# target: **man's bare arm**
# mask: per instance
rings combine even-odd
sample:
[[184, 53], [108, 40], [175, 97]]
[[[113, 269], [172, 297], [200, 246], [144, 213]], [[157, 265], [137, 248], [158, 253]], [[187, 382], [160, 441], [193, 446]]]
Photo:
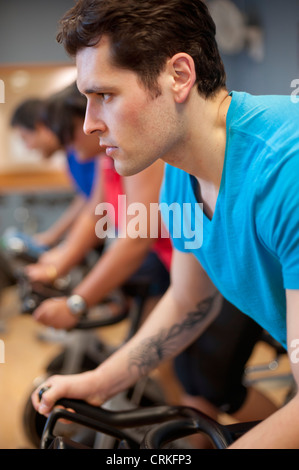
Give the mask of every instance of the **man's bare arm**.
[[62, 397], [82, 399], [92, 404], [99, 405], [134, 384], [142, 376], [147, 375], [163, 361], [177, 355], [190, 344], [200, 335], [219, 313], [223, 299], [192, 255], [175, 252], [173, 258], [172, 285], [132, 339], [113, 354], [96, 369], [87, 373], [70, 376], [55, 376], [47, 380], [47, 384], [52, 386], [44, 395], [42, 403], [38, 403], [38, 390], [33, 395], [33, 405], [44, 414], [49, 413], [55, 402]]
[[186, 337], [195, 330], [197, 331], [198, 327], [204, 326], [211, 313], [215, 307], [219, 294], [216, 292], [209, 297], [205, 298], [198, 303], [193, 311], [187, 313], [184, 317], [182, 321], [174, 324], [168, 328], [161, 329], [156, 335], [149, 337], [143, 341], [141, 345], [131, 352], [129, 356], [129, 370], [132, 371], [137, 367], [140, 375], [146, 375], [149, 371], [158, 366], [160, 362], [176, 354], [178, 350], [178, 341], [181, 342], [183, 337]]

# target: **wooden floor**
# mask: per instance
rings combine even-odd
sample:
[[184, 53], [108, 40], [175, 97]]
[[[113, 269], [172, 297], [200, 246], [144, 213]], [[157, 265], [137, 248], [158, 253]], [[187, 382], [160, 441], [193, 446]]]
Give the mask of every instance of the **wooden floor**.
[[18, 304], [14, 295], [14, 292], [10, 292], [6, 297], [2, 303], [1, 312], [1, 329], [0, 336], [4, 343], [5, 349], [5, 362], [0, 364], [0, 449], [14, 449], [30, 447], [29, 443], [26, 438], [22, 424], [22, 414], [26, 400], [33, 388], [34, 380], [39, 376], [44, 373], [44, 368], [48, 359], [56, 353], [57, 348], [57, 344], [42, 342], [37, 339], [42, 329], [38, 324], [34, 322], [30, 316], [17, 315], [18, 309]]
[[[47, 364], [60, 350], [62, 345], [58, 342], [46, 341], [42, 338], [49, 335], [49, 330], [36, 323], [30, 316], [19, 315], [18, 297], [14, 288], [10, 288], [5, 291], [1, 301], [0, 326], [0, 338], [5, 350], [4, 363], [0, 363], [0, 449], [12, 449], [33, 448], [31, 442], [27, 439], [26, 432], [22, 423], [24, 407], [33, 389], [37, 379], [43, 375]], [[280, 381], [271, 382], [261, 385], [264, 391], [279, 405], [283, 402], [288, 386]], [[250, 364], [268, 363], [273, 356], [272, 349], [258, 344], [251, 359]], [[103, 334], [109, 340], [114, 341], [123, 334], [122, 326], [106, 328]], [[289, 372], [289, 361], [284, 357], [278, 371], [273, 372], [273, 374]]]

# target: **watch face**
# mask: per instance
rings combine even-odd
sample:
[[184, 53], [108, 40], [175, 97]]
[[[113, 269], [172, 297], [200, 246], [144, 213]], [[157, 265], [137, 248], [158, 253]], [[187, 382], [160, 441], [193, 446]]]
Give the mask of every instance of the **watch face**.
[[81, 296], [77, 295], [71, 295], [67, 300], [67, 304], [73, 314], [78, 315], [80, 315], [84, 313], [86, 309], [86, 303], [84, 299]]

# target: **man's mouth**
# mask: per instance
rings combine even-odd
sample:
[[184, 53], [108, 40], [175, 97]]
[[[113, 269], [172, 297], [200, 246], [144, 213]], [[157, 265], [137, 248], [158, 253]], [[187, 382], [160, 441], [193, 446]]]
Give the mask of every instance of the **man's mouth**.
[[111, 157], [113, 153], [118, 149], [116, 148], [118, 147], [114, 146], [103, 144], [100, 143], [100, 147], [106, 154], [106, 155]]
[[106, 155], [112, 157], [114, 152], [117, 150], [117, 147], [107, 147], [106, 150]]

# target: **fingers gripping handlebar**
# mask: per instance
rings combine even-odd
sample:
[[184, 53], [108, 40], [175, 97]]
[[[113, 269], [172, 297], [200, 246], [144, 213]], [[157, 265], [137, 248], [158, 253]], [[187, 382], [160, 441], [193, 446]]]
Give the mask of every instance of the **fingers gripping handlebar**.
[[21, 302], [21, 312], [30, 314], [45, 300], [52, 297], [60, 297], [71, 294], [70, 293], [67, 288], [58, 288], [54, 286], [50, 285], [46, 285], [40, 282], [31, 282], [26, 275], [22, 272], [17, 272], [17, 280], [19, 295]]
[[[67, 288], [59, 288], [52, 285], [44, 285], [43, 283], [37, 282], [32, 283], [24, 273], [18, 273], [18, 281], [19, 293], [21, 301], [21, 309], [22, 313], [30, 314], [45, 300], [50, 298], [67, 296], [71, 294], [70, 290]], [[96, 312], [91, 315], [88, 314], [80, 319], [75, 328], [78, 329], [89, 329], [113, 325], [125, 319], [128, 315], [129, 309], [123, 295], [114, 293], [102, 301], [102, 305], [106, 306], [104, 315], [102, 311]], [[111, 306], [117, 307], [117, 313], [109, 310], [109, 306]]]

